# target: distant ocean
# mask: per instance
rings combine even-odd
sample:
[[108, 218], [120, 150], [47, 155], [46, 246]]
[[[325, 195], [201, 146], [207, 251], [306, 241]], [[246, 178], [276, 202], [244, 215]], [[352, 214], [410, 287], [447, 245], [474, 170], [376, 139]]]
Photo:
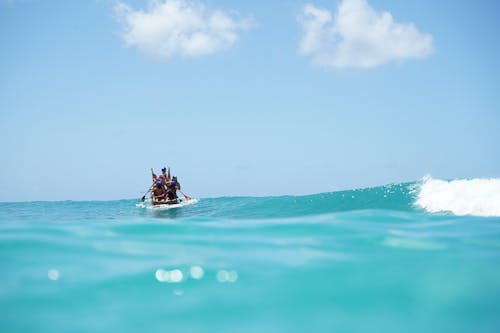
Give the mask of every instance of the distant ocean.
[[500, 332], [500, 179], [439, 180], [427, 177], [421, 181], [370, 188], [303, 196], [202, 198], [197, 204], [159, 213], [136, 206], [137, 200], [73, 202], [0, 203], [0, 332], [118, 332], [273, 332]]

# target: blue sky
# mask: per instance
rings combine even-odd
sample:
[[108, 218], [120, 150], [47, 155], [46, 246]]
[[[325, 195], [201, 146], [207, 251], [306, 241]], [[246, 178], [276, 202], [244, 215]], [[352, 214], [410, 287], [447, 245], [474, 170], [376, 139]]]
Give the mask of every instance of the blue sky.
[[138, 1], [80, 1], [0, 0], [0, 201], [119, 199], [141, 197], [150, 182], [149, 168], [170, 165], [188, 194], [199, 197], [245, 195], [270, 195], [315, 193], [417, 180], [428, 173], [437, 178], [500, 177], [500, 41], [499, 2], [407, 0], [279, 1]]

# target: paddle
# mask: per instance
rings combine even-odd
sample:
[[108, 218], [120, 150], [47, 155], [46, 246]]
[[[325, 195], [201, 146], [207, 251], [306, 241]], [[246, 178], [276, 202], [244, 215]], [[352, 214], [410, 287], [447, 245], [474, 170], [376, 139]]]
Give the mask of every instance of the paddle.
[[184, 193], [180, 190], [178, 191], [184, 196], [186, 200], [191, 200], [192, 198]]
[[150, 192], [153, 186], [152, 185], [142, 197], [141, 200], [143, 203], [145, 200], [146, 195]]
[[[145, 200], [146, 195], [150, 192], [154, 185], [154, 183], [146, 192], [142, 197], [141, 200], [143, 203]], [[151, 173], [153, 182], [155, 182], [157, 179], [157, 177], [153, 170], [153, 168], [151, 168]]]

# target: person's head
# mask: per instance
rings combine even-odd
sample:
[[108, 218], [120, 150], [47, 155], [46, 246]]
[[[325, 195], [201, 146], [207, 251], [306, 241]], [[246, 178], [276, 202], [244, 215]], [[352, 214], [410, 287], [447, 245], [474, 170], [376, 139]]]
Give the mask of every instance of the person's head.
[[163, 184], [161, 181], [157, 181], [156, 183], [156, 187], [159, 188], [161, 188]]
[[177, 181], [177, 177], [175, 176], [173, 176], [172, 180], [175, 181]]
[[162, 173], [165, 174], [167, 170], [165, 167], [161, 169]]

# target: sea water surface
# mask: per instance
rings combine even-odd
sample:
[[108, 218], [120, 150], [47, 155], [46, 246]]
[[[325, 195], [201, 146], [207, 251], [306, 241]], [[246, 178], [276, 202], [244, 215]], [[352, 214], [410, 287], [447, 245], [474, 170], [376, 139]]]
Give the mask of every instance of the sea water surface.
[[426, 178], [419, 182], [304, 196], [206, 198], [194, 205], [159, 213], [135, 206], [138, 201], [0, 203], [0, 332], [369, 332], [498, 332], [500, 328], [500, 179], [442, 180]]

